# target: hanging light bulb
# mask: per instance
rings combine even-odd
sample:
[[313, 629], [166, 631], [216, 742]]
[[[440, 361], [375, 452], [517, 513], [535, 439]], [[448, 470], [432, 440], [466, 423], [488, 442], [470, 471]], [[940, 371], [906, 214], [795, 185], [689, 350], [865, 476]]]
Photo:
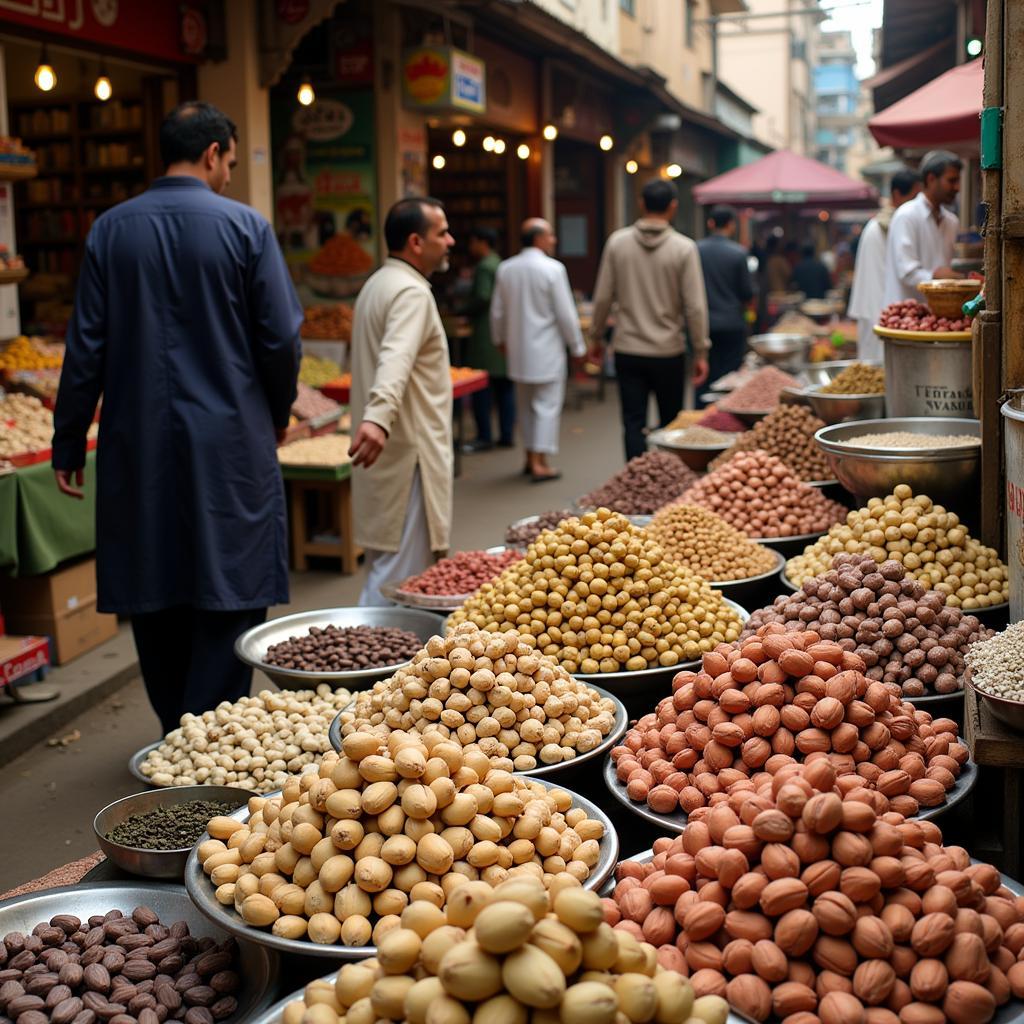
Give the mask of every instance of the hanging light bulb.
[[441, 154], [437, 154], [432, 159], [432, 165], [434, 169], [439, 170], [443, 169], [446, 164], [446, 158]]
[[452, 142], [456, 147], [461, 147], [466, 143], [467, 137], [465, 131], [460, 128], [454, 131], [452, 135]]
[[517, 148], [516, 153], [519, 159], [524, 160], [529, 158], [531, 151], [529, 145], [522, 143]]
[[495, 139], [493, 150], [495, 154], [500, 155], [506, 151], [506, 142], [502, 139]]
[[315, 91], [307, 75], [303, 80], [299, 87], [297, 94], [298, 102], [304, 106], [310, 106], [315, 100]]
[[676, 178], [682, 175], [682, 167], [677, 163], [672, 163], [667, 166], [665, 170], [666, 176], [670, 178]]
[[53, 68], [50, 64], [47, 48], [44, 43], [41, 50], [39, 65], [35, 68], [34, 79], [35, 84], [41, 91], [48, 92], [54, 89], [57, 83], [57, 77]]
[[558, 130], [556, 126], [552, 124], [548, 124], [543, 129], [542, 133], [545, 140], [550, 141], [554, 141], [558, 135]]
[[600, 137], [599, 144], [600, 149], [607, 152], [613, 148], [614, 144], [613, 138], [609, 135], [605, 134]]
[[482, 148], [488, 152], [493, 152], [495, 149], [495, 139], [489, 135], [482, 140]]
[[638, 161], [631, 159], [625, 163], [625, 172], [631, 175], [636, 174], [639, 168]]
[[98, 76], [94, 85], [94, 94], [99, 101], [105, 102], [111, 98], [112, 94], [112, 84], [108, 75], [107, 76], [105, 65], [101, 63]]

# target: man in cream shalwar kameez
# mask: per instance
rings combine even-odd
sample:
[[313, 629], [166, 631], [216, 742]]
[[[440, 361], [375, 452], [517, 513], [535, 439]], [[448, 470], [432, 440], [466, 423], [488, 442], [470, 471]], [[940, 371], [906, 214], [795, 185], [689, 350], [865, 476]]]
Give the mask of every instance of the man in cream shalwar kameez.
[[368, 576], [358, 603], [363, 607], [388, 604], [379, 591], [382, 583], [402, 580], [429, 567], [435, 553], [449, 548], [453, 475], [452, 396], [448, 343], [427, 278], [446, 267], [448, 250], [454, 244], [442, 206], [433, 199], [400, 200], [389, 212], [384, 228], [390, 256], [362, 288], [355, 307], [351, 355], [352, 374], [351, 403], [352, 422], [359, 425], [352, 443], [355, 540], [364, 550]]

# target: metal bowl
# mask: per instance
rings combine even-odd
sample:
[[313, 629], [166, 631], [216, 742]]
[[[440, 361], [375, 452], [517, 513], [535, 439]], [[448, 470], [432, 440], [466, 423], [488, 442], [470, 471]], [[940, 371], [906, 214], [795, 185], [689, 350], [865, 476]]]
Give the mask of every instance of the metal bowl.
[[905, 431], [933, 435], [968, 434], [980, 437], [979, 420], [931, 417], [910, 417], [893, 419], [872, 419], [829, 426], [816, 432], [815, 441], [824, 452], [839, 482], [860, 501], [888, 495], [900, 483], [909, 485], [916, 494], [927, 494], [933, 501], [954, 509], [963, 508], [966, 495], [976, 494], [981, 445], [955, 448], [885, 449], [842, 444], [845, 439], [874, 434]]
[[[270, 932], [247, 925], [232, 907], [221, 905], [215, 898], [215, 888], [204, 873], [197, 856], [198, 845], [210, 837], [204, 834], [190, 853], [185, 870], [184, 882], [190, 898], [197, 909], [217, 926], [243, 939], [284, 953], [340, 961], [362, 960], [376, 955], [376, 946], [349, 947], [340, 945], [323, 945], [304, 940], [285, 939]], [[574, 807], [582, 808], [588, 817], [601, 822], [605, 830], [600, 842], [599, 860], [582, 886], [588, 890], [598, 890], [613, 871], [619, 852], [618, 834], [613, 823], [604, 810], [592, 801], [545, 778], [531, 778], [530, 782], [569, 793]], [[248, 811], [233, 816], [244, 822], [248, 820]], [[269, 798], [278, 795], [278, 791], [265, 795]]]
[[738, 434], [727, 434], [728, 440], [714, 444], [696, 445], [686, 443], [681, 439], [687, 428], [672, 430], [654, 430], [648, 436], [648, 444], [656, 449], [676, 455], [690, 468], [697, 472], [705, 471], [709, 462], [724, 451], [731, 447]]
[[828, 531], [824, 530], [811, 533], [787, 537], [750, 537], [751, 540], [764, 546], [774, 549], [787, 558], [791, 557], [796, 554], [802, 553], [806, 546], [813, 543]]
[[164, 740], [159, 740], [145, 746], [136, 752], [129, 758], [128, 765], [128, 769], [131, 775], [145, 785], [152, 788], [162, 788], [153, 783], [152, 779], [147, 776], [142, 772], [141, 767], [150, 753], [155, 750], [164, 743]]
[[[191, 934], [197, 938], [210, 937], [220, 942], [228, 938], [227, 930], [212, 924], [195, 910], [183, 886], [163, 883], [133, 881], [79, 883], [12, 898], [0, 903], [0, 933], [21, 932], [27, 934], [38, 924], [60, 914], [73, 914], [83, 920], [116, 909], [128, 914], [137, 906], [144, 905], [152, 909], [166, 925], [181, 919], [188, 924]], [[238, 951], [241, 986], [236, 995], [239, 1007], [224, 1024], [247, 1024], [271, 1005], [275, 993], [280, 967], [278, 953], [246, 940], [250, 937], [242, 935]]]
[[340, 627], [367, 626], [381, 626], [404, 629], [417, 635], [424, 643], [442, 630], [438, 615], [426, 611], [388, 607], [370, 608], [344, 608], [322, 609], [298, 613], [275, 619], [247, 631], [235, 643], [235, 654], [242, 661], [261, 671], [282, 689], [313, 688], [321, 682], [357, 690], [361, 685], [387, 676], [409, 661], [351, 671], [302, 671], [270, 665], [263, 660], [270, 646], [307, 632], [309, 628], [333, 625]]
[[126, 846], [105, 838], [110, 831], [130, 816], [145, 813], [160, 807], [173, 806], [197, 800], [231, 803], [237, 808], [246, 805], [250, 796], [256, 796], [250, 791], [227, 786], [198, 785], [192, 786], [152, 789], [123, 798], [109, 804], [96, 814], [92, 825], [99, 845], [103, 853], [121, 869], [132, 874], [155, 879], [181, 879], [192, 845], [173, 850], [156, 850]]
[[803, 368], [814, 339], [810, 335], [785, 333], [768, 333], [753, 336], [748, 339], [748, 346], [764, 361], [784, 368]]
[[814, 414], [828, 426], [848, 421], [885, 418], [885, 393], [867, 394], [836, 394], [824, 393], [818, 388], [811, 388], [804, 393]]
[[742, 600], [750, 596], [756, 596], [758, 591], [784, 568], [786, 559], [779, 551], [773, 550], [776, 560], [775, 566], [763, 573], [753, 576], [730, 581], [715, 581], [710, 584], [714, 590], [721, 591], [724, 596], [735, 601]]
[[831, 383], [844, 370], [856, 364], [881, 367], [882, 362], [871, 360], [834, 360], [836, 361], [811, 362], [802, 368], [798, 376], [805, 386], [805, 391], [823, 387]]
[[[616, 707], [611, 730], [597, 747], [570, 760], [551, 765], [542, 765], [533, 769], [515, 772], [515, 774], [533, 778], [552, 777], [562, 774], [589, 761], [598, 759], [606, 753], [619, 741], [626, 731], [629, 719], [626, 707], [615, 695], [593, 684], [587, 683], [588, 687], [597, 692], [599, 696], [612, 701]], [[341, 716], [354, 707], [354, 702], [338, 714], [332, 722], [329, 731], [329, 737], [332, 748], [339, 753], [342, 749]]]
[[974, 684], [970, 671], [967, 671], [965, 680], [965, 684], [971, 688], [979, 702], [984, 703], [993, 716], [999, 721], [1015, 732], [1024, 732], [1024, 701], [1018, 701], [988, 693]]

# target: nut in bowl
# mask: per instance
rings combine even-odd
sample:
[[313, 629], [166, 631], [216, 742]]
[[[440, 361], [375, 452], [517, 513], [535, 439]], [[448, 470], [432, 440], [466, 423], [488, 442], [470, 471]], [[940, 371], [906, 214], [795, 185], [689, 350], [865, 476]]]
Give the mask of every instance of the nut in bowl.
[[921, 283], [917, 287], [924, 297], [931, 311], [935, 316], [956, 319], [963, 316], [962, 305], [976, 296], [984, 285], [980, 279], [939, 279]]

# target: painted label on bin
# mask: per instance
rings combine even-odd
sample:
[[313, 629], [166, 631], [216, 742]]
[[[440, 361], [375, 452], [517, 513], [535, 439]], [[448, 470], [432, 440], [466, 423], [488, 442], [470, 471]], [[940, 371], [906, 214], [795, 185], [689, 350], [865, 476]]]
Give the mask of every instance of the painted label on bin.
[[[1007, 484], [1007, 513], [1017, 520], [1016, 527], [1017, 540], [1015, 545], [1018, 564], [1024, 568], [1024, 488], [1008, 479]], [[1012, 544], [1012, 532], [1008, 531], [1008, 536]]]
[[957, 388], [942, 385], [920, 384], [915, 386], [915, 393], [918, 399], [930, 414], [957, 413], [971, 413], [973, 409], [973, 392], [971, 387]]

